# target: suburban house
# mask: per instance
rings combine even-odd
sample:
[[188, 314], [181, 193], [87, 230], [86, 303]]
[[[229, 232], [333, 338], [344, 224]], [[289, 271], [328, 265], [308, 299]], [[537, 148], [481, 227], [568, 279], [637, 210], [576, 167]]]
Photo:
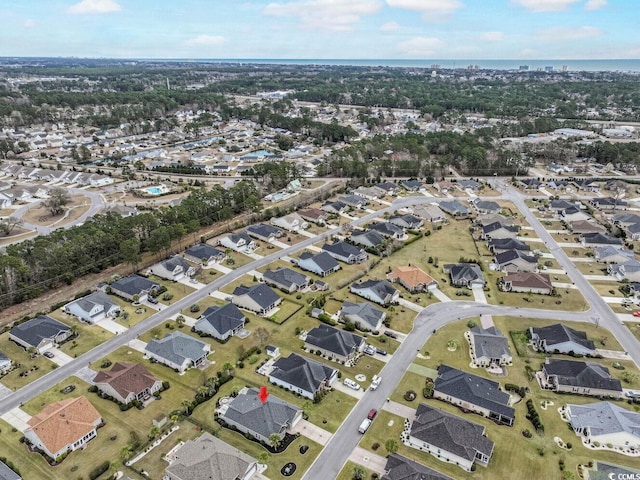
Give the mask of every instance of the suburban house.
[[220, 239], [219, 244], [225, 247], [238, 252], [243, 253], [252, 253], [257, 247], [257, 245], [246, 232], [239, 232], [237, 233], [233, 233]]
[[347, 206], [345, 203], [338, 201], [327, 201], [321, 206], [321, 210], [322, 210], [330, 214], [334, 214], [338, 215], [342, 213], [346, 210]]
[[357, 283], [353, 283], [350, 287], [350, 292], [369, 300], [384, 306], [397, 302], [400, 296], [400, 292], [396, 289], [386, 280], [368, 280]]
[[592, 396], [620, 398], [624, 395], [620, 380], [611, 377], [607, 368], [595, 363], [560, 359], [547, 358], [542, 367], [541, 377], [541, 384], [543, 388], [561, 392]]
[[192, 367], [198, 367], [204, 364], [211, 349], [209, 344], [201, 341], [186, 334], [179, 332], [172, 332], [160, 340], [154, 339], [150, 340], [146, 346], [144, 351], [145, 355], [154, 361], [161, 363], [181, 373]]
[[3, 375], [10, 371], [13, 365], [13, 363], [11, 359], [7, 357], [4, 353], [0, 351], [0, 375]]
[[397, 195], [399, 189], [397, 185], [391, 182], [383, 182], [376, 184], [375, 187], [382, 190], [387, 194], [392, 196]]
[[615, 264], [624, 263], [635, 258], [634, 251], [626, 250], [607, 245], [607, 246], [596, 247], [594, 250], [594, 258], [598, 263]]
[[19, 475], [2, 461], [0, 461], [0, 480], [22, 480], [22, 477]]
[[270, 438], [274, 434], [284, 438], [285, 434], [302, 419], [302, 410], [281, 400], [271, 393], [263, 403], [260, 399], [258, 393], [258, 389], [245, 387], [227, 404], [221, 406], [218, 410], [218, 418], [228, 425], [236, 427], [238, 431], [247, 434], [268, 445], [272, 444]]
[[150, 293], [157, 291], [161, 286], [157, 283], [139, 275], [134, 274], [120, 279], [112, 283], [110, 286], [111, 293], [117, 295], [130, 301], [134, 301], [136, 297], [140, 301], [144, 301]]
[[469, 216], [470, 212], [469, 208], [464, 205], [460, 202], [456, 200], [450, 201], [444, 201], [439, 203], [440, 209], [446, 213], [454, 217], [464, 217]]
[[538, 268], [537, 258], [534, 256], [528, 255], [519, 250], [509, 250], [496, 254], [494, 258], [494, 265], [496, 269], [502, 272], [512, 273], [523, 272], [535, 272]]
[[151, 272], [158, 277], [168, 280], [175, 281], [181, 280], [183, 278], [192, 276], [195, 272], [195, 268], [179, 256], [175, 255], [156, 264], [150, 268]]
[[280, 386], [304, 397], [313, 400], [324, 391], [330, 388], [338, 377], [338, 370], [327, 366], [316, 361], [300, 355], [293, 353], [287, 357], [280, 358], [273, 363], [273, 368], [269, 375], [269, 381], [274, 384]]
[[568, 354], [572, 352], [576, 354], [589, 355], [594, 355], [596, 350], [594, 342], [588, 339], [585, 332], [575, 330], [562, 324], [556, 324], [545, 327], [529, 327], [529, 333], [531, 343], [535, 350], [547, 353], [561, 353]]
[[571, 232], [578, 235], [582, 234], [597, 233], [606, 233], [606, 228], [601, 225], [591, 221], [581, 220], [583, 221], [574, 221], [568, 223], [568, 227]]
[[455, 187], [453, 183], [449, 181], [443, 180], [444, 181], [436, 182], [434, 184], [434, 188], [439, 192], [446, 195], [447, 194], [452, 191]]
[[499, 383], [446, 365], [439, 365], [438, 370], [438, 375], [434, 383], [433, 397], [459, 407], [481, 415], [497, 423], [512, 426], [515, 418], [515, 410], [510, 405], [510, 395], [500, 390]]
[[423, 219], [428, 222], [433, 223], [442, 223], [445, 219], [445, 213], [441, 210], [439, 206], [435, 205], [418, 205], [413, 208], [413, 215]]
[[511, 250], [517, 250], [524, 253], [531, 251], [531, 247], [527, 244], [520, 240], [516, 238], [509, 238], [493, 239], [494, 238], [488, 240], [488, 247], [491, 252], [495, 254], [503, 253], [503, 252]]
[[494, 223], [482, 226], [481, 231], [481, 238], [485, 240], [496, 239], [512, 238], [516, 238], [518, 234], [518, 227], [512, 226], [504, 225], [498, 222], [494, 222]]
[[225, 259], [226, 255], [223, 251], [215, 248], [205, 243], [200, 244], [186, 249], [184, 253], [184, 258], [194, 263], [209, 266], [213, 264], [222, 262]]
[[497, 202], [477, 199], [475, 199], [472, 203], [475, 208], [479, 214], [499, 213], [503, 209]]
[[73, 335], [73, 333], [70, 327], [48, 316], [41, 315], [11, 328], [9, 334], [9, 338], [27, 350], [32, 348], [39, 353], [43, 353], [48, 350], [61, 344]]
[[406, 235], [404, 229], [390, 222], [380, 222], [376, 223], [369, 224], [370, 229], [377, 232], [386, 238], [395, 239], [399, 240], [405, 238]]
[[566, 223], [578, 221], [589, 221], [592, 217], [578, 208], [577, 206], [572, 206], [559, 212], [559, 218]]
[[593, 248], [601, 246], [615, 246], [623, 249], [623, 241], [619, 238], [613, 237], [605, 234], [599, 233], [592, 233], [590, 234], [583, 234], [579, 236], [580, 243], [584, 246]]
[[120, 306], [111, 300], [107, 294], [101, 291], [96, 291], [84, 297], [75, 300], [65, 305], [62, 310], [68, 314], [76, 317], [80, 320], [89, 323], [95, 323], [106, 318], [116, 318], [121, 312]]
[[368, 200], [378, 200], [386, 195], [386, 191], [376, 186], [367, 187], [361, 186], [352, 191], [353, 195], [362, 197]]
[[423, 403], [417, 407], [415, 418], [411, 424], [408, 441], [408, 445], [414, 448], [428, 453], [441, 460], [456, 465], [470, 472], [475, 462], [483, 466], [487, 466], [493, 453], [494, 443], [484, 436], [484, 427], [480, 425], [463, 419], [457, 416]]
[[352, 208], [359, 209], [364, 209], [368, 202], [365, 198], [357, 195], [344, 195], [338, 197], [338, 202]]
[[621, 263], [615, 264], [609, 264], [607, 267], [607, 273], [615, 277], [618, 281], [627, 280], [631, 282], [640, 282], [640, 262], [634, 258]]
[[384, 475], [381, 478], [381, 480], [454, 480], [449, 477], [439, 472], [398, 454], [392, 453], [387, 458]]
[[498, 284], [499, 288], [504, 291], [510, 292], [527, 293], [531, 292], [537, 294], [550, 295], [553, 291], [554, 288], [549, 275], [535, 272], [521, 272], [508, 274], [499, 279]]
[[408, 214], [397, 214], [389, 218], [389, 223], [393, 224], [401, 228], [406, 229], [417, 230], [423, 226], [423, 220], [416, 216]]
[[24, 432], [25, 438], [35, 447], [40, 449], [49, 457], [55, 460], [68, 452], [83, 448], [86, 443], [97, 436], [97, 428], [103, 423], [101, 415], [93, 406], [85, 396], [69, 398], [47, 405], [41, 412], [34, 416], [27, 422], [29, 426]]
[[456, 286], [463, 286], [471, 289], [474, 286], [480, 286], [484, 287], [485, 281], [481, 269], [477, 264], [465, 263], [459, 264], [446, 264], [443, 266], [444, 272], [449, 274], [451, 279], [451, 283]]
[[328, 219], [329, 215], [326, 211], [316, 208], [305, 208], [307, 209], [302, 209], [297, 212], [304, 220], [315, 224], [324, 225]]
[[624, 200], [620, 199], [616, 199], [609, 197], [596, 197], [588, 201], [592, 206], [601, 209], [616, 209], [623, 210], [628, 207], [628, 203]]
[[473, 191], [477, 191], [481, 189], [481, 184], [478, 182], [474, 180], [468, 179], [461, 179], [458, 181], [458, 185], [463, 189], [469, 189]]
[[271, 224], [291, 232], [298, 232], [299, 230], [303, 230], [308, 227], [308, 223], [298, 214], [294, 212], [285, 216], [271, 219]]
[[270, 243], [283, 236], [283, 231], [273, 226], [268, 224], [261, 223], [259, 224], [251, 225], [247, 227], [246, 232], [250, 237], [263, 241]]
[[502, 366], [512, 364], [512, 357], [507, 340], [503, 333], [494, 326], [487, 328], [477, 326], [471, 328], [468, 333], [469, 340], [473, 362], [477, 366], [481, 367]]
[[630, 449], [637, 452], [640, 448], [640, 413], [627, 410], [607, 401], [582, 405], [567, 404], [565, 408], [565, 414], [574, 432], [587, 444], [610, 445], [617, 448]]
[[266, 316], [282, 302], [282, 298], [275, 293], [271, 288], [264, 284], [258, 284], [250, 287], [241, 285], [234, 290], [232, 302], [237, 306], [262, 316]]
[[498, 223], [505, 226], [513, 226], [513, 220], [510, 218], [498, 213], [488, 213], [484, 214], [480, 214], [474, 219], [474, 223], [481, 226], [485, 226], [490, 225], [494, 223]]
[[411, 192], [415, 192], [419, 191], [424, 188], [424, 186], [422, 182], [418, 180], [414, 179], [411, 179], [407, 180], [401, 180], [400, 183], [401, 187], [403, 187], [406, 191]]
[[205, 431], [201, 436], [194, 440], [186, 440], [182, 446], [170, 457], [170, 464], [165, 470], [163, 480], [197, 480], [201, 479], [224, 480], [250, 480], [259, 470], [257, 461], [248, 455], [233, 447]]
[[322, 247], [322, 250], [326, 252], [334, 258], [348, 264], [357, 264], [366, 261], [368, 257], [367, 253], [363, 250], [345, 242], [337, 242], [332, 244], [325, 243]]
[[322, 252], [315, 254], [308, 252], [303, 252], [298, 259], [297, 265], [303, 270], [311, 272], [322, 277], [329, 275], [337, 271], [341, 268], [336, 259], [326, 252]]
[[193, 331], [210, 336], [218, 340], [223, 341], [237, 334], [244, 329], [246, 318], [244, 314], [231, 302], [223, 306], [211, 306], [206, 309], [193, 326]]
[[355, 303], [344, 301], [338, 315], [341, 321], [348, 321], [354, 324], [359, 330], [366, 331], [376, 331], [380, 329], [386, 317], [386, 313], [367, 302]]
[[162, 381], [154, 377], [144, 366], [135, 363], [121, 362], [116, 362], [112, 367], [110, 371], [103, 370], [98, 372], [93, 381], [99, 391], [112, 397], [122, 404], [128, 404], [135, 400], [142, 401], [154, 394], [162, 389]]
[[401, 266], [399, 267], [395, 267], [391, 272], [387, 274], [387, 279], [391, 282], [400, 284], [411, 293], [425, 292], [436, 287], [438, 282], [419, 268], [415, 266]]
[[274, 270], [267, 269], [263, 274], [263, 280], [267, 285], [274, 286], [289, 293], [303, 290], [307, 288], [310, 284], [311, 279], [305, 275], [286, 267], [282, 267]]
[[365, 338], [353, 333], [338, 329], [325, 324], [321, 324], [309, 331], [304, 339], [306, 349], [319, 351], [331, 360], [339, 361], [343, 363], [356, 357], [363, 351], [366, 345]]
[[354, 230], [350, 236], [350, 240], [353, 244], [367, 248], [375, 249], [381, 246], [385, 243], [385, 238], [380, 232], [373, 230]]

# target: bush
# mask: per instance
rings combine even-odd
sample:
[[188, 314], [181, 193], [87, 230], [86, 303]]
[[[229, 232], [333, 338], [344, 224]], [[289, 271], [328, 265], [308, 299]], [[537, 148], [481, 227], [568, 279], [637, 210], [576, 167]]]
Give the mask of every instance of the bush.
[[110, 462], [109, 461], [105, 461], [93, 469], [89, 474], [89, 479], [91, 480], [95, 480], [108, 470], [110, 466]]
[[173, 296], [174, 295], [170, 293], [166, 293], [162, 296], [162, 300], [164, 301], [168, 301], [172, 300]]
[[109, 359], [105, 359], [100, 366], [102, 368], [107, 368], [111, 366], [112, 364], [112, 363]]
[[377, 442], [373, 444], [371, 448], [373, 449], [371, 450], [377, 451], [381, 445]]
[[200, 311], [200, 306], [197, 304], [193, 304], [192, 306], [191, 304], [190, 311], [192, 313], [196, 313]]

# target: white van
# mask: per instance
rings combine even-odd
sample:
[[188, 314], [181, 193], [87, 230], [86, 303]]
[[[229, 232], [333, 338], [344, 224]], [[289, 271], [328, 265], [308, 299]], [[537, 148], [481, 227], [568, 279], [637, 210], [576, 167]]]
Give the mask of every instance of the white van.
[[367, 431], [370, 426], [372, 422], [373, 421], [367, 418], [368, 419], [364, 419], [362, 423], [360, 424], [359, 429], [358, 428], [359, 433], [363, 434]]
[[376, 375], [374, 375], [371, 382], [370, 387], [371, 390], [376, 390], [378, 386], [379, 386], [381, 381], [381, 377]]

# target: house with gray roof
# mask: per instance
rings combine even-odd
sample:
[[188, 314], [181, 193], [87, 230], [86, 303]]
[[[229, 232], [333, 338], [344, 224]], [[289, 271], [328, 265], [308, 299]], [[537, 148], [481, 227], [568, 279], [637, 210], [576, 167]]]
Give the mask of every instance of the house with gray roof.
[[259, 284], [252, 286], [247, 286], [241, 285], [234, 290], [232, 302], [237, 306], [255, 313], [261, 316], [267, 316], [282, 302], [282, 298], [278, 295], [268, 286], [264, 284]]
[[408, 442], [409, 446], [429, 453], [440, 460], [454, 464], [467, 471], [471, 471], [472, 466], [476, 463], [482, 466], [487, 466], [493, 453], [494, 443], [485, 436], [485, 427], [463, 419], [457, 416], [423, 403], [417, 407], [415, 418], [411, 424]]
[[620, 249], [610, 245], [607, 245], [594, 248], [594, 258], [598, 263], [613, 264], [617, 264], [626, 262], [635, 258], [634, 252], [629, 250]]
[[255, 474], [259, 473], [258, 463], [255, 459], [206, 432], [194, 440], [187, 440], [169, 459], [170, 464], [165, 470], [164, 480], [250, 480]]
[[481, 185], [480, 183], [474, 180], [468, 179], [459, 179], [458, 184], [461, 188], [465, 189], [478, 190], [480, 189]]
[[272, 242], [279, 238], [285, 234], [280, 229], [268, 224], [261, 223], [259, 224], [251, 225], [247, 227], [246, 231], [249, 236], [265, 242]]
[[588, 480], [601, 480], [622, 479], [624, 478], [629, 479], [640, 478], [640, 469], [606, 463], [597, 460], [593, 469], [588, 469]]
[[483, 367], [510, 365], [512, 362], [512, 357], [507, 340], [503, 333], [494, 326], [490, 327], [486, 329], [478, 326], [469, 329], [468, 335], [473, 362], [476, 366]]
[[368, 200], [377, 200], [385, 196], [387, 192], [383, 189], [376, 186], [372, 186], [368, 187], [364, 186], [360, 186], [352, 191], [353, 195], [362, 197]]
[[339, 270], [341, 268], [339, 263], [328, 252], [322, 252], [314, 254], [309, 252], [303, 252], [298, 259], [297, 265], [303, 270], [314, 273], [319, 276], [324, 277]]
[[219, 244], [234, 251], [241, 253], [247, 254], [251, 253], [256, 250], [257, 244], [252, 239], [246, 232], [239, 232], [237, 233], [232, 233], [224, 237], [219, 240]]
[[599, 224], [592, 221], [583, 220], [568, 222], [568, 227], [571, 232], [578, 235], [582, 234], [595, 233], [606, 233], [606, 228]]
[[0, 461], [0, 480], [22, 480], [22, 477], [19, 475], [2, 461]]
[[477, 264], [465, 263], [461, 263], [459, 264], [445, 264], [443, 267], [444, 272], [449, 274], [451, 279], [451, 283], [456, 286], [463, 286], [471, 289], [474, 286], [484, 286], [486, 282], [485, 281], [481, 269]]
[[513, 222], [512, 218], [503, 215], [498, 213], [479, 214], [474, 220], [475, 224], [483, 226], [489, 225], [494, 223], [498, 223], [505, 226], [513, 226]]
[[597, 443], [601, 445], [611, 445], [616, 448], [629, 449], [636, 452], [640, 449], [640, 413], [630, 411], [608, 401], [604, 401], [585, 405], [567, 404], [564, 412], [573, 431], [582, 439], [583, 443], [591, 445]]
[[612, 237], [612, 236], [600, 233], [590, 233], [586, 234], [581, 234], [579, 237], [580, 243], [584, 246], [593, 248], [601, 246], [607, 246], [607, 245], [616, 247], [623, 248], [623, 242], [620, 238]]
[[38, 353], [42, 353], [63, 343], [73, 335], [71, 328], [63, 323], [45, 315], [41, 315], [15, 326], [9, 331], [9, 338], [27, 350], [33, 347]]
[[223, 306], [214, 306], [208, 307], [198, 319], [193, 327], [193, 331], [202, 334], [210, 336], [221, 341], [225, 341], [243, 330], [246, 322], [246, 317], [233, 303], [229, 303]]
[[186, 249], [184, 253], [184, 258], [187, 260], [197, 264], [201, 264], [207, 266], [222, 262], [226, 257], [225, 252], [219, 249], [213, 247], [205, 243], [200, 244]]
[[248, 434], [265, 444], [270, 445], [270, 436], [274, 434], [284, 438], [285, 434], [302, 419], [302, 410], [280, 399], [273, 394], [269, 395], [263, 404], [258, 395], [258, 389], [245, 387], [227, 404], [221, 406], [218, 410], [218, 418], [227, 425], [232, 426], [244, 434]]
[[348, 321], [354, 324], [360, 331], [376, 331], [380, 329], [386, 317], [386, 313], [367, 302], [355, 303], [344, 301], [338, 315], [340, 320], [345, 322]]
[[279, 359], [273, 364], [273, 368], [269, 375], [269, 381], [274, 384], [282, 387], [306, 398], [313, 400], [324, 391], [330, 388], [338, 377], [338, 370], [325, 365], [316, 361], [292, 352], [288, 357]]
[[112, 283], [110, 286], [111, 293], [117, 295], [130, 301], [134, 301], [134, 297], [138, 297], [138, 301], [144, 301], [150, 293], [155, 291], [160, 288], [159, 284], [139, 275], [134, 274], [120, 279]]
[[286, 267], [281, 267], [274, 270], [267, 269], [263, 274], [263, 281], [268, 285], [276, 287], [288, 293], [292, 293], [298, 291], [302, 291], [308, 287], [311, 279], [305, 275]]
[[194, 367], [198, 367], [205, 363], [207, 356], [211, 350], [210, 345], [207, 343], [180, 332], [173, 332], [160, 339], [153, 339], [146, 345], [144, 353], [149, 358], [159, 363], [166, 365], [180, 373], [184, 373], [188, 369]]
[[547, 357], [542, 367], [542, 372], [541, 384], [543, 388], [559, 392], [602, 397], [622, 398], [623, 392], [620, 380], [611, 377], [608, 369], [602, 365], [590, 362], [556, 359]]
[[385, 469], [385, 473], [380, 480], [454, 480], [443, 474], [414, 461], [408, 458], [392, 452], [387, 458]]
[[116, 318], [121, 312], [120, 306], [110, 299], [108, 295], [102, 291], [97, 291], [73, 301], [63, 306], [62, 310], [68, 314], [74, 316], [80, 320], [92, 324], [97, 322], [106, 318]]
[[400, 184], [406, 191], [411, 192], [415, 192], [419, 191], [424, 188], [424, 184], [420, 181], [415, 179], [410, 179], [408, 180], [402, 180], [401, 179]]
[[607, 273], [615, 277], [618, 281], [627, 280], [631, 282], [640, 282], [640, 261], [633, 258], [621, 263], [613, 264], [609, 264], [607, 267]]
[[356, 264], [361, 263], [367, 260], [368, 254], [362, 249], [348, 243], [342, 241], [331, 244], [326, 243], [322, 246], [322, 250], [326, 252], [334, 258], [348, 264]]
[[342, 203], [348, 207], [359, 209], [364, 209], [368, 205], [368, 201], [363, 197], [357, 195], [353, 195], [343, 195], [338, 197], [338, 202]]
[[354, 283], [350, 286], [350, 292], [376, 303], [385, 306], [397, 302], [400, 296], [399, 290], [395, 289], [392, 284], [385, 280], [368, 280]]
[[481, 238], [484, 240], [496, 239], [501, 238], [516, 238], [518, 234], [518, 227], [512, 226], [504, 225], [498, 222], [494, 222], [494, 223], [482, 226], [481, 231]]
[[486, 200], [477, 199], [472, 202], [474, 207], [479, 214], [498, 213], [503, 209], [498, 203], [494, 201], [490, 201]]
[[585, 332], [575, 330], [563, 324], [555, 324], [545, 327], [529, 327], [529, 335], [533, 348], [538, 351], [548, 353], [561, 353], [568, 354], [572, 352], [576, 354], [589, 355], [594, 355], [596, 351], [594, 342], [588, 339]]
[[352, 243], [356, 245], [368, 248], [376, 249], [384, 245], [385, 241], [385, 237], [379, 232], [374, 230], [354, 230], [351, 234], [349, 238]]
[[497, 423], [512, 426], [515, 418], [515, 410], [510, 405], [510, 395], [500, 390], [499, 383], [491, 380], [462, 371], [446, 365], [439, 365], [438, 370], [438, 375], [434, 383], [434, 398], [444, 401], [465, 410], [474, 412], [492, 420]]
[[530, 272], [536, 272], [538, 269], [537, 257], [529, 255], [520, 250], [513, 249], [496, 254], [493, 260], [493, 265], [496, 270], [507, 273]]
[[386, 238], [402, 240], [406, 235], [404, 229], [390, 222], [379, 222], [377, 223], [373, 223], [369, 225], [370, 229], [377, 232], [381, 235]]
[[440, 209], [446, 213], [454, 217], [467, 217], [470, 213], [470, 209], [460, 202], [456, 200], [450, 201], [444, 201], [439, 203]]
[[271, 223], [276, 226], [288, 231], [293, 232], [297, 232], [305, 229], [308, 227], [308, 223], [297, 213], [296, 212], [280, 217], [275, 217], [271, 219]]
[[444, 222], [446, 216], [444, 212], [442, 211], [438, 205], [433, 205], [428, 204], [424, 205], [418, 205], [413, 208], [413, 215], [418, 217], [428, 222], [433, 223], [439, 223]]
[[319, 351], [330, 359], [344, 363], [357, 357], [364, 349], [366, 345], [365, 338], [359, 335], [324, 324], [321, 324], [309, 331], [304, 339], [306, 349]]
[[390, 217], [388, 222], [401, 228], [406, 229], [410, 229], [415, 230], [421, 228], [423, 225], [423, 220], [416, 216], [409, 214], [398, 214]]
[[338, 201], [327, 201], [321, 206], [321, 210], [322, 210], [330, 214], [334, 214], [338, 215], [342, 213], [347, 209], [347, 205], [345, 203]]
[[195, 272], [195, 268], [177, 254], [154, 265], [150, 268], [151, 272], [158, 277], [163, 279], [170, 280], [175, 282], [184, 278], [192, 276]]
[[495, 254], [502, 253], [509, 250], [517, 250], [522, 252], [527, 253], [531, 251], [531, 247], [527, 244], [520, 240], [516, 238], [507, 238], [495, 239], [491, 238], [488, 242], [488, 246], [489, 250]]

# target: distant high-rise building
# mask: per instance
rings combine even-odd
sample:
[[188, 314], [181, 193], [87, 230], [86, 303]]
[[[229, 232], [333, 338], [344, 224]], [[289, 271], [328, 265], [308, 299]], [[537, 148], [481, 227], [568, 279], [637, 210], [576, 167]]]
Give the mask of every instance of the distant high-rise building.
[[528, 71], [529, 69], [529, 65], [520, 65], [519, 68], [520, 71]]
[[562, 65], [562, 72], [567, 72], [568, 70], [568, 66], [566, 65]]
[[554, 67], [552, 66], [545, 66], [544, 69], [546, 72], [552, 72], [554, 71]]

